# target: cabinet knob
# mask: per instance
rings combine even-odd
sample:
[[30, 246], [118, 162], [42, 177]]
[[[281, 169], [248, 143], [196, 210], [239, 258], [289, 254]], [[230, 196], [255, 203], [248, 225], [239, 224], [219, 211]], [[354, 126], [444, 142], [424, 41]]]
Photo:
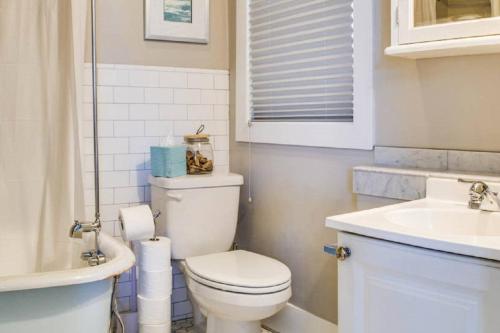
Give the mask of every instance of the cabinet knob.
[[343, 261], [350, 257], [352, 252], [351, 252], [350, 248], [341, 246], [335, 244], [333, 245], [325, 245], [324, 248], [324, 252], [335, 256], [339, 261]]

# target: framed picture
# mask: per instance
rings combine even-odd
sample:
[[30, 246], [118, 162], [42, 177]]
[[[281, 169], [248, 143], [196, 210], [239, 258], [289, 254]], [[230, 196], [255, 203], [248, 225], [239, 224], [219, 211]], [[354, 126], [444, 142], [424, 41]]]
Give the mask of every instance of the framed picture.
[[209, 6], [209, 0], [144, 0], [145, 7], [144, 11], [145, 17], [145, 39], [150, 40], [160, 40], [207, 44], [209, 40], [210, 13]]

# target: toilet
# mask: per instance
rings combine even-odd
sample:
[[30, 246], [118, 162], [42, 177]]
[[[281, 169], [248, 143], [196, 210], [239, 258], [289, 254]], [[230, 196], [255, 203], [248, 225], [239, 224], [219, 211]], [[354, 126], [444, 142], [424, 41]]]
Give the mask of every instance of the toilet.
[[243, 176], [235, 174], [214, 174], [209, 175], [189, 176], [173, 178], [150, 178], [152, 208], [161, 212], [157, 227], [158, 233], [170, 238], [172, 246], [172, 259], [179, 260], [191, 295], [201, 312], [207, 319], [207, 333], [261, 333], [261, 320], [275, 314], [283, 308], [291, 296], [291, 273], [287, 266], [274, 259], [247, 251], [239, 250], [231, 251], [236, 231], [240, 188], [243, 183]]

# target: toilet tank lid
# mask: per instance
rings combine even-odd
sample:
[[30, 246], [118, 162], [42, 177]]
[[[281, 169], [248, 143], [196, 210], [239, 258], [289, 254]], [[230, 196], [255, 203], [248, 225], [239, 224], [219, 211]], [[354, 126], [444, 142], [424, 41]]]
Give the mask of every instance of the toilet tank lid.
[[190, 175], [172, 178], [157, 177], [149, 176], [149, 183], [153, 186], [168, 189], [180, 189], [203, 188], [235, 186], [241, 186], [243, 183], [243, 176], [232, 173], [213, 173], [208, 175]]

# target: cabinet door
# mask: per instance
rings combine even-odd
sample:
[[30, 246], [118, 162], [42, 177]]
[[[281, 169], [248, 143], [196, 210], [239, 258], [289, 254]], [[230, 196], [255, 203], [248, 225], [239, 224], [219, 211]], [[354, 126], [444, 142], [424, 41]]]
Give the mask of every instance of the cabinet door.
[[495, 263], [387, 242], [339, 232], [339, 245], [351, 248], [352, 255], [344, 261], [339, 261], [339, 333], [500, 333], [500, 269]]
[[500, 34], [500, 0], [450, 0], [446, 1], [428, 0], [393, 0], [398, 2], [397, 8], [398, 12], [399, 29], [399, 44], [405, 44], [462, 38], [472, 37], [476, 37]]

